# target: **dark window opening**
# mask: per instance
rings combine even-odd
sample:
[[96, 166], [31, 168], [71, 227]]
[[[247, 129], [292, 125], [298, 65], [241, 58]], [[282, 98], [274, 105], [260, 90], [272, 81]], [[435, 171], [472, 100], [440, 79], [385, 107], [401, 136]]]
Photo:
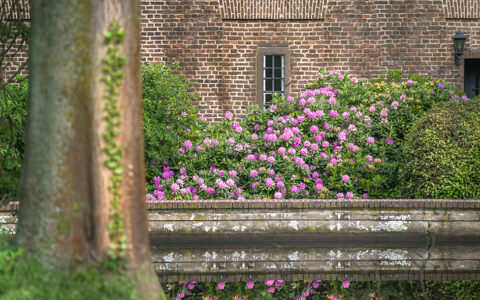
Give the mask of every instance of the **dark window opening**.
[[263, 57], [263, 103], [265, 107], [269, 107], [272, 103], [273, 98], [273, 94], [285, 95], [285, 55], [271, 54], [265, 54]]
[[469, 98], [473, 98], [480, 95], [480, 59], [465, 59], [465, 68], [464, 87], [465, 93]]
[[474, 93], [473, 93], [474, 95], [472, 96], [476, 96], [480, 95], [480, 76], [477, 75], [475, 78], [475, 88], [473, 89]]

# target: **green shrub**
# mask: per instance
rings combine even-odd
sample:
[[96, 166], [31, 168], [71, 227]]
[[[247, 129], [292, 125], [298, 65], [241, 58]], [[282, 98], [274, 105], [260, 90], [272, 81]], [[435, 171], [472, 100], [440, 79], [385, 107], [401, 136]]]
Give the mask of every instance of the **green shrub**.
[[143, 66], [142, 71], [143, 92], [144, 124], [146, 167], [147, 179], [161, 172], [162, 161], [165, 161], [171, 164], [175, 164], [176, 156], [176, 151], [180, 147], [182, 140], [187, 139], [197, 141], [202, 135], [202, 130], [206, 127], [206, 123], [198, 119], [196, 107], [191, 103], [198, 100], [198, 96], [189, 91], [193, 88], [192, 82], [186, 79], [184, 75], [180, 73], [181, 70], [177, 62], [169, 65], [155, 64], [148, 64]]
[[26, 102], [28, 91], [28, 83], [25, 78], [19, 76], [14, 79], [14, 83], [6, 86], [4, 90], [0, 91], [0, 204], [8, 200], [16, 197], [17, 193], [17, 187], [22, 165], [24, 144], [23, 133], [24, 124], [26, 116]]
[[24, 249], [18, 249], [10, 245], [0, 233], [0, 300], [56, 300], [65, 300], [70, 299], [74, 300], [107, 299], [137, 299], [136, 294], [125, 275], [115, 273], [103, 274], [95, 269], [88, 269], [80, 270], [72, 274], [68, 274], [57, 270], [46, 269], [40, 265], [37, 261], [24, 257]]
[[403, 139], [408, 132], [412, 124], [417, 120], [422, 117], [424, 113], [430, 109], [434, 103], [443, 102], [460, 98], [461, 91], [445, 84], [440, 80], [422, 76], [414, 75], [408, 75], [407, 80], [402, 80], [402, 72], [398, 70], [388, 71], [386, 76], [382, 76], [377, 79], [371, 79], [369, 84], [355, 85], [349, 80], [334, 80], [337, 78], [328, 75], [335, 73], [333, 71], [329, 73], [321, 69], [319, 79], [310, 84], [308, 88], [315, 88], [330, 85], [339, 90], [337, 97], [338, 100], [359, 107], [365, 107], [374, 106], [377, 108], [383, 108], [385, 104], [399, 103], [398, 108], [388, 107], [390, 110], [389, 114], [395, 114], [395, 116], [388, 118], [389, 127], [386, 127], [378, 133], [385, 133], [387, 128], [396, 139]]
[[[181, 74], [178, 62], [166, 66], [159, 64], [146, 64], [142, 68], [144, 123], [145, 157], [147, 178], [151, 178], [158, 173], [163, 161], [175, 164], [176, 152], [183, 139], [197, 140], [201, 137], [202, 131], [206, 126], [206, 122], [199, 120], [196, 107], [192, 105], [192, 101], [197, 101], [198, 97], [193, 93], [189, 91], [192, 87], [192, 83]], [[18, 77], [14, 84], [7, 85], [4, 93], [0, 93], [0, 205], [2, 199], [8, 200], [16, 197], [21, 168], [23, 158], [24, 142], [23, 130], [26, 116], [26, 103], [28, 91], [28, 81], [23, 77]]]
[[400, 174], [400, 189], [405, 197], [422, 198], [440, 198], [459, 199], [480, 198], [480, 101], [469, 100], [465, 102], [443, 103], [437, 105], [420, 120], [413, 128], [405, 140], [405, 155]]

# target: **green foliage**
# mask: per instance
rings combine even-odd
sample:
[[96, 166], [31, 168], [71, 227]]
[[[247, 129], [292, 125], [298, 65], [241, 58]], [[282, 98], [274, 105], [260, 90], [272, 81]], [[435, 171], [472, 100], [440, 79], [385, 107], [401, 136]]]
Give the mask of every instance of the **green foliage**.
[[[17, 187], [23, 153], [23, 124], [25, 117], [26, 82], [20, 76], [14, 76], [22, 73], [28, 64], [16, 61], [15, 57], [23, 50], [28, 43], [29, 37], [29, 25], [24, 20], [27, 11], [26, 2], [21, 0], [11, 0], [9, 1], [1, 1], [0, 8], [0, 55], [0, 68], [4, 68], [8, 70], [10, 66], [15, 65], [16, 71], [12, 74], [8, 74], [8, 77], [0, 76], [0, 205], [6, 203], [10, 200], [15, 200], [17, 193]], [[23, 99], [19, 102], [15, 99]]]
[[[158, 174], [163, 161], [174, 162], [176, 158], [176, 151], [180, 146], [183, 139], [197, 140], [202, 136], [202, 132], [207, 126], [206, 122], [199, 120], [196, 108], [192, 105], [192, 101], [197, 101], [198, 97], [193, 93], [189, 91], [194, 85], [181, 74], [178, 62], [167, 66], [156, 64], [147, 64], [142, 67], [144, 119], [144, 130], [147, 179]], [[28, 81], [23, 77], [18, 77], [14, 84], [7, 85], [4, 93], [0, 93], [0, 152], [1, 156], [0, 175], [0, 200], [4, 197], [8, 199], [16, 197], [18, 181], [20, 175], [24, 144], [23, 137], [23, 131], [26, 114], [26, 103], [28, 91]], [[113, 167], [122, 154], [108, 146], [104, 149], [110, 153], [108, 162], [109, 166]], [[104, 60], [106, 75], [110, 73], [116, 62], [107, 56]], [[111, 124], [107, 139], [113, 142], [113, 137], [117, 132]], [[114, 104], [106, 106], [110, 114], [117, 114]], [[115, 82], [110, 76], [104, 76], [104, 81], [110, 83], [112, 89]], [[105, 116], [106, 120], [114, 121], [112, 117]], [[120, 78], [115, 78], [116, 83]]]
[[28, 91], [28, 85], [27, 80], [23, 77], [17, 76], [13, 81], [13, 83], [5, 86], [4, 90], [0, 91], [0, 203], [16, 198], [17, 192], [18, 180], [20, 176], [22, 162], [23, 158], [24, 140], [23, 138], [24, 130], [23, 131], [26, 115], [26, 102]]
[[296, 98], [274, 97], [273, 105], [266, 109], [253, 108], [243, 120], [236, 123], [230, 111], [226, 113], [224, 121], [216, 124], [209, 129], [203, 141], [185, 139], [178, 155], [179, 160], [170, 165], [171, 169], [181, 171], [174, 175], [167, 167], [154, 178], [157, 190], [147, 196], [148, 200], [159, 201], [166, 199], [200, 199], [299, 198], [391, 198], [404, 196], [395, 193], [398, 180], [398, 169], [403, 159], [403, 142], [414, 121], [419, 119], [435, 103], [448, 101], [461, 97], [439, 80], [411, 76], [407, 81], [400, 81], [402, 73], [398, 71], [388, 72], [386, 81], [382, 78], [366, 83], [339, 71], [320, 71], [319, 78]]
[[142, 67], [143, 98], [144, 120], [144, 134], [147, 178], [151, 178], [161, 172], [162, 161], [166, 161], [170, 163], [175, 163], [176, 159], [177, 149], [180, 148], [183, 140], [187, 139], [195, 141], [202, 137], [202, 131], [206, 128], [206, 123], [198, 119], [196, 107], [191, 103], [198, 100], [198, 96], [189, 91], [193, 88], [192, 82], [188, 81], [182, 73], [178, 63], [173, 63], [169, 65], [155, 64], [147, 64]]
[[302, 280], [294, 281], [270, 280], [263, 282], [190, 282], [164, 283], [164, 288], [172, 299], [203, 299], [207, 300], [214, 299], [300, 299], [403, 299], [407, 300], [422, 299], [480, 299], [480, 281], [474, 281], [357, 281], [353, 282], [343, 281]]
[[401, 172], [400, 190], [405, 197], [422, 198], [438, 198], [459, 199], [480, 198], [480, 101], [474, 100], [464, 102], [444, 103], [437, 105], [416, 124], [406, 139], [405, 146], [405, 157]]
[[174, 161], [176, 157], [176, 153], [181, 143], [181, 139], [199, 139], [206, 124], [205, 122], [198, 120], [197, 109], [191, 104], [198, 100], [198, 96], [189, 91], [193, 88], [192, 82], [188, 81], [180, 71], [179, 63], [173, 63], [169, 65], [151, 64], [144, 65], [142, 69], [143, 79], [145, 145], [146, 159], [149, 164], [155, 162], [159, 164], [163, 161]]
[[[312, 89], [330, 86], [339, 91], [336, 97], [341, 106], [339, 111], [345, 111], [354, 105], [358, 111], [366, 111], [372, 106], [376, 108], [369, 131], [376, 141], [382, 141], [387, 137], [393, 139], [394, 143], [388, 147], [380, 146], [373, 149], [371, 154], [375, 157], [383, 157], [381, 166], [376, 164], [375, 176], [370, 178], [366, 173], [359, 177], [359, 183], [370, 190], [375, 187], [371, 196], [391, 198], [405, 197], [397, 187], [399, 180], [398, 175], [400, 164], [404, 160], [403, 153], [404, 140], [412, 125], [422, 117], [435, 103], [444, 102], [457, 98], [459, 91], [449, 87], [438, 80], [416, 76], [409, 76], [409, 81], [401, 81], [402, 75], [400, 71], [391, 71], [384, 77], [372, 81], [368, 84], [354, 84], [355, 78], [339, 72], [326, 73], [322, 70], [319, 78], [308, 87]], [[151, 178], [162, 173], [162, 162], [167, 161], [173, 171], [177, 172], [180, 168], [178, 149], [182, 147], [184, 141], [189, 140], [194, 145], [203, 145], [202, 141], [205, 137], [216, 138], [223, 146], [230, 137], [232, 121], [219, 123], [206, 133], [207, 124], [199, 120], [196, 109], [191, 103], [199, 98], [190, 91], [193, 86], [180, 72], [179, 64], [175, 63], [170, 65], [150, 64], [143, 66], [143, 92], [145, 147], [147, 178]], [[1, 104], [1, 128], [9, 128], [8, 115], [14, 120], [13, 134], [4, 130], [0, 136], [0, 148], [2, 157], [0, 194], [10, 197], [16, 195], [17, 178], [19, 177], [23, 147], [23, 124], [25, 116], [25, 103], [27, 92], [27, 83], [24, 79], [20, 84], [7, 85], [8, 99], [4, 95]], [[196, 158], [196, 162], [207, 168], [213, 163], [227, 169], [233, 158], [226, 155], [225, 149], [216, 148]], [[265, 122], [273, 115], [267, 110], [254, 110], [246, 118], [244, 127]], [[104, 149], [113, 155], [109, 166], [114, 166], [114, 160], [119, 157], [113, 148]], [[382, 123], [380, 113], [381, 109], [388, 109], [387, 123]], [[147, 189], [151, 192], [154, 187], [151, 181]], [[397, 108], [391, 107], [395, 101], [399, 104]], [[292, 117], [297, 117], [301, 112], [296, 112]], [[238, 164], [231, 167], [236, 168], [243, 167]], [[111, 127], [112, 135], [117, 132]], [[339, 80], [341, 74], [345, 79]], [[5, 108], [8, 104], [9, 114]], [[235, 136], [238, 144], [240, 139]]]
[[107, 54], [103, 59], [103, 73], [102, 80], [106, 85], [106, 90], [103, 96], [105, 100], [103, 119], [106, 123], [106, 129], [103, 135], [105, 145], [103, 149], [106, 155], [106, 159], [105, 164], [110, 171], [110, 182], [108, 188], [113, 197], [110, 204], [110, 221], [108, 225], [110, 242], [107, 253], [113, 261], [124, 259], [127, 247], [127, 241], [124, 232], [124, 227], [123, 216], [120, 210], [120, 202], [121, 192], [120, 188], [124, 166], [121, 162], [122, 155], [124, 150], [115, 139], [120, 135], [121, 116], [121, 112], [119, 108], [119, 88], [121, 84], [123, 76], [123, 68], [125, 64], [125, 58], [123, 54], [119, 54], [121, 44], [124, 38], [124, 30], [114, 21], [105, 35], [105, 44], [109, 45], [107, 50]]
[[[402, 198], [407, 196], [400, 193], [397, 188], [400, 164], [404, 161], [404, 142], [406, 136], [416, 122], [435, 104], [460, 99], [463, 92], [446, 84], [440, 80], [416, 75], [408, 75], [406, 80], [402, 80], [403, 74], [400, 70], [392, 70], [387, 72], [386, 76], [382, 76], [377, 79], [371, 79], [369, 84], [358, 85], [352, 84], [352, 80], [337, 80], [337, 76], [328, 76], [336, 71], [328, 73], [320, 69], [320, 78], [308, 87], [317, 88], [328, 84], [339, 90], [337, 97], [339, 101], [353, 105], [360, 109], [370, 107], [375, 107], [376, 113], [372, 119], [381, 122], [372, 122], [372, 134], [377, 139], [392, 138], [395, 143], [391, 147], [382, 149], [386, 158], [384, 162], [384, 167], [377, 170], [378, 197], [387, 198]], [[379, 116], [379, 112], [384, 109], [388, 109], [388, 117], [383, 118]], [[347, 74], [343, 74], [346, 79]], [[394, 102], [398, 105], [393, 106]]]
[[57, 270], [44, 269], [37, 261], [25, 257], [25, 250], [13, 247], [0, 233], [0, 300], [65, 300], [69, 299], [73, 300], [108, 299], [138, 299], [134, 290], [126, 276], [119, 273], [102, 273], [92, 268], [80, 270], [72, 274], [68, 274]]
[[[391, 70], [387, 72], [386, 76], [381, 76], [376, 79], [371, 79], [369, 84], [358, 85], [352, 84], [351, 80], [336, 80], [339, 76], [328, 76], [328, 71], [320, 70], [321, 77], [309, 85], [309, 88], [317, 88], [328, 85], [328, 84], [339, 90], [338, 100], [349, 105], [355, 105], [359, 108], [374, 106], [381, 109], [384, 104], [390, 105], [396, 100], [399, 104], [397, 110], [389, 106], [390, 114], [395, 114], [395, 117], [388, 118], [388, 130], [392, 130], [393, 138], [403, 139], [408, 132], [412, 124], [417, 120], [422, 117], [424, 113], [430, 109], [434, 103], [443, 102], [459, 98], [462, 93], [461, 91], [445, 84], [440, 80], [422, 76], [414, 75], [408, 75], [408, 80], [402, 80], [402, 71], [398, 70]], [[378, 132], [381, 133], [386, 133], [386, 129]], [[347, 77], [347, 73], [341, 76]]]

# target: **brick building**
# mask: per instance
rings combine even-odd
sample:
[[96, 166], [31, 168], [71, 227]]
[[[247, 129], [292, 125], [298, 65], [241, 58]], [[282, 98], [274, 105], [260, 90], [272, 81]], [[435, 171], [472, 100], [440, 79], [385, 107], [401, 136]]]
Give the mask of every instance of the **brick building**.
[[[405, 73], [425, 75], [441, 78], [462, 89], [466, 87], [469, 94], [479, 92], [480, 79], [480, 0], [164, 0], [160, 1], [141, 1], [141, 44], [143, 61], [164, 62], [179, 61], [188, 77], [197, 82], [196, 91], [202, 95], [201, 113], [210, 120], [217, 119], [225, 110], [231, 110], [238, 115], [243, 115], [248, 104], [268, 102], [272, 90], [295, 96], [311, 81], [316, 78], [318, 68], [339, 69], [365, 79], [385, 74], [387, 70], [400, 69]], [[465, 51], [459, 66], [455, 65], [452, 35], [460, 30], [467, 36]]]

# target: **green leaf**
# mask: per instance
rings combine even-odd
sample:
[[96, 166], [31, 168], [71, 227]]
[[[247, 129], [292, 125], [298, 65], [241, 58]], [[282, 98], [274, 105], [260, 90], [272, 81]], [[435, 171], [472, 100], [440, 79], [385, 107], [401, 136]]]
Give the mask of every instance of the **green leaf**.
[[115, 161], [111, 160], [107, 160], [106, 163], [107, 168], [112, 169], [116, 168], [116, 167], [118, 163]]
[[123, 172], [123, 165], [119, 165], [121, 166], [116, 167], [113, 172], [115, 175], [121, 175]]
[[105, 38], [104, 40], [105, 44], [109, 44], [113, 37], [113, 35], [112, 31], [108, 30], [105, 34]]

